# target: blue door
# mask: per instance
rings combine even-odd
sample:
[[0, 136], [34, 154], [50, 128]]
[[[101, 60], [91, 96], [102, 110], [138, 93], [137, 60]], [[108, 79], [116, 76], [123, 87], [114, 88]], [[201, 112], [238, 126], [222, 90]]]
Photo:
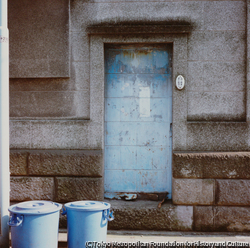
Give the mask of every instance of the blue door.
[[121, 193], [169, 193], [168, 197], [171, 198], [171, 178], [172, 142], [172, 62], [172, 44], [150, 45], [144, 45], [133, 44], [129, 45], [112, 45], [105, 46], [105, 162], [105, 173], [104, 180], [105, 196], [111, 198], [115, 195], [121, 195]]

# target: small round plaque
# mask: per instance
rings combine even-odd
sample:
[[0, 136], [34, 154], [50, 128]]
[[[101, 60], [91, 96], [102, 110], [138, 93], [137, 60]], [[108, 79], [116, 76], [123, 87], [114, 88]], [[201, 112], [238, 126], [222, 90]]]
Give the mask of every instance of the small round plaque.
[[184, 88], [185, 84], [185, 80], [183, 76], [182, 75], [178, 75], [176, 79], [176, 86], [178, 90], [182, 90]]

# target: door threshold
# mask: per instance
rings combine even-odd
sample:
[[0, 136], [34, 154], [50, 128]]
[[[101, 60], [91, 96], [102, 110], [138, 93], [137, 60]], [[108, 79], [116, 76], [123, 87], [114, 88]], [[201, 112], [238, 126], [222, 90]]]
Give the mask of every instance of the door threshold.
[[158, 193], [151, 193], [137, 192], [133, 193], [123, 192], [108, 192], [104, 193], [104, 198], [110, 200], [124, 200], [128, 201], [135, 200], [143, 200], [160, 201], [167, 200], [171, 198], [171, 195], [169, 198], [169, 194], [168, 192]]

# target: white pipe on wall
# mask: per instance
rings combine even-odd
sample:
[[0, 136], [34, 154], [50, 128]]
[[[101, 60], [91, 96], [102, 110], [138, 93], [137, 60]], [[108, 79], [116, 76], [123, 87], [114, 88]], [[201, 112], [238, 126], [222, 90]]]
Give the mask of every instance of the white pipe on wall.
[[7, 25], [7, 0], [0, 0], [0, 203], [1, 225], [1, 230], [0, 247], [5, 248], [9, 247], [9, 229], [7, 223], [9, 219], [9, 214], [8, 210], [9, 204], [10, 182], [9, 163], [9, 33]]

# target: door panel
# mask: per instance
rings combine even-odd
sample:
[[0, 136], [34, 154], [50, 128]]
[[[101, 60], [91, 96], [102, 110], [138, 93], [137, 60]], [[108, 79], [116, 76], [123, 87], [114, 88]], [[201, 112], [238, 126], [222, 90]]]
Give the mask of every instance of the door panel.
[[171, 176], [172, 132], [171, 128], [172, 116], [172, 44], [163, 44], [161, 45], [126, 45], [106, 46], [105, 49], [105, 179], [104, 185], [106, 193], [119, 193], [123, 192], [134, 193], [138, 192], [153, 193], [158, 193], [169, 192], [169, 197], [171, 197]]

